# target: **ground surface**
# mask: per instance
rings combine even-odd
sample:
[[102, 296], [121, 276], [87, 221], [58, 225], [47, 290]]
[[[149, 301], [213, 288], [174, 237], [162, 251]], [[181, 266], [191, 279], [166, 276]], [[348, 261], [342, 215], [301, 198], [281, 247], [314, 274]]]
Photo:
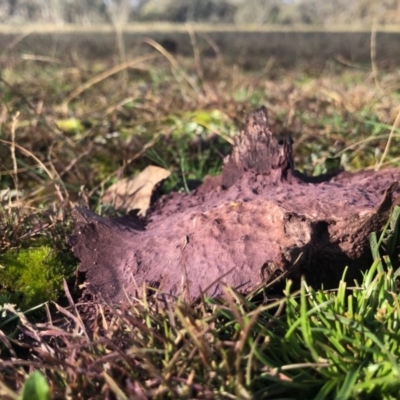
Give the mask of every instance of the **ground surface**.
[[[208, 174], [217, 175], [247, 112], [263, 103], [268, 107], [273, 128], [282, 134], [290, 133], [295, 140], [294, 149], [296, 167], [310, 175], [327, 172], [339, 161], [344, 169], [398, 167], [400, 78], [398, 70], [378, 63], [339, 63], [333, 59], [321, 68], [304, 64], [283, 69], [274, 61], [251, 73], [222, 58], [204, 59], [195, 51], [195, 59], [175, 57], [150, 41], [146, 51], [128, 51], [125, 62], [114, 53], [102, 59], [89, 60], [71, 51], [63, 58], [53, 57], [51, 50], [22, 55], [11, 41], [0, 57], [1, 71], [0, 145], [1, 173], [1, 271], [11, 272], [10, 259], [18, 262], [17, 275], [26, 263], [26, 252], [34, 248], [41, 269], [50, 259], [47, 247], [63, 261], [52, 264], [57, 288], [41, 297], [27, 295], [30, 285], [16, 275], [8, 275], [10, 283], [0, 285], [1, 301], [0, 394], [5, 398], [14, 398], [31, 370], [39, 369], [46, 375], [54, 398], [261, 398], [296, 398], [300, 390], [309, 398], [395, 398], [399, 388], [398, 302], [396, 279], [388, 266], [395, 267], [395, 250], [380, 263], [377, 243], [371, 241], [375, 261], [365, 279], [347, 290], [344, 282], [337, 291], [314, 291], [305, 284], [294, 294], [288, 282], [280, 296], [272, 298], [259, 293], [252, 301], [232, 291], [223, 304], [205, 299], [195, 306], [171, 305], [131, 299], [131, 304], [116, 308], [86, 301], [75, 305], [77, 290], [72, 272], [78, 263], [70, 257], [66, 239], [72, 228], [71, 209], [81, 203], [105, 217], [119, 213], [100, 202], [105, 189], [123, 176], [132, 176], [149, 164], [161, 166], [172, 172], [162, 191], [188, 191]], [[35, 305], [27, 300], [59, 299], [58, 303], [27, 314], [29, 321], [19, 312]], [[67, 266], [70, 296], [65, 296], [59, 277], [67, 275]], [[50, 281], [45, 272], [28, 275], [28, 282], [37, 277]], [[15, 324], [15, 314], [21, 319], [18, 329]], [[396, 232], [396, 223], [387, 231]]]

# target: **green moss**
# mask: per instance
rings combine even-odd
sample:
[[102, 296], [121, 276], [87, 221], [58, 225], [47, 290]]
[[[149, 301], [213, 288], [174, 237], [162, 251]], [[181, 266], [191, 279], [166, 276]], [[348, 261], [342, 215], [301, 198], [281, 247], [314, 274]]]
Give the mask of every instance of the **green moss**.
[[24, 310], [46, 301], [56, 300], [61, 295], [63, 278], [70, 277], [75, 267], [67, 257], [64, 257], [59, 253], [54, 252], [48, 245], [44, 245], [37, 247], [26, 248], [15, 250], [9, 250], [0, 256], [0, 297], [7, 296], [10, 302], [17, 305], [18, 308]]

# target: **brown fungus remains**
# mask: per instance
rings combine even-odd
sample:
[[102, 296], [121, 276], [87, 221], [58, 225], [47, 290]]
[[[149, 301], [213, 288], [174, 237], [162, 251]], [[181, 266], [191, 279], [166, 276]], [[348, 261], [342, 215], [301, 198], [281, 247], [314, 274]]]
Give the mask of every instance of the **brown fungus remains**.
[[349, 277], [358, 276], [360, 269], [370, 264], [369, 236], [371, 232], [381, 230], [388, 218], [392, 206], [399, 203], [397, 186], [400, 176], [400, 170], [362, 171], [353, 174], [345, 172], [314, 178], [307, 177], [294, 169], [292, 155], [292, 142], [290, 138], [279, 139], [270, 131], [266, 109], [262, 107], [250, 114], [243, 129], [224, 165], [222, 174], [217, 177], [208, 177], [198, 189], [188, 194], [175, 193], [162, 197], [149, 211], [144, 223], [130, 216], [114, 219], [103, 218], [86, 209], [78, 208], [75, 212], [76, 227], [71, 239], [73, 250], [81, 262], [79, 269], [86, 277], [88, 291], [109, 301], [120, 301], [129, 296], [138, 296], [144, 288], [153, 287], [159, 293], [191, 300], [203, 295], [215, 297], [223, 295], [227, 285], [243, 293], [248, 293], [281, 273], [298, 281], [304, 274], [310, 284], [323, 284], [327, 287], [335, 285], [342, 275], [345, 267], [349, 267]]

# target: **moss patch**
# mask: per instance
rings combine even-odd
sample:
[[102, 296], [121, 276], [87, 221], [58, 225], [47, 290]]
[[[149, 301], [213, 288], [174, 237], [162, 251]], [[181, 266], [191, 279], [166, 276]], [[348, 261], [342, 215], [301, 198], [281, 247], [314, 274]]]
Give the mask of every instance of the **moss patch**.
[[61, 295], [63, 278], [67, 278], [71, 276], [75, 268], [67, 257], [63, 257], [60, 253], [55, 252], [52, 248], [47, 245], [15, 250], [9, 250], [0, 256], [0, 296], [4, 296], [8, 298], [10, 302], [15, 304], [22, 310], [32, 307], [46, 301], [56, 300]]

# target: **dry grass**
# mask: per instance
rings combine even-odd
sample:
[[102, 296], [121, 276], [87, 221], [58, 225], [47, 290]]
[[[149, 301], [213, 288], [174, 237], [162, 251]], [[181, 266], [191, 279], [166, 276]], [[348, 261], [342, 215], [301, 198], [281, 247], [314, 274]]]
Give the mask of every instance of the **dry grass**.
[[[262, 104], [267, 105], [274, 130], [294, 136], [297, 167], [311, 173], [323, 172], [327, 157], [340, 157], [346, 169], [398, 166], [400, 78], [398, 71], [378, 70], [372, 75], [370, 68], [355, 63], [330, 61], [322, 69], [306, 66], [284, 70], [271, 61], [261, 70], [250, 74], [218, 57], [213, 60], [176, 58], [149, 41], [142, 49], [129, 51], [127, 63], [120, 64], [112, 57], [91, 62], [73, 52], [67, 58], [45, 53], [38, 57], [23, 57], [15, 47], [1, 57], [0, 150], [1, 197], [0, 222], [3, 234], [0, 251], [29, 245], [43, 238], [56, 249], [63, 248], [71, 222], [69, 211], [77, 203], [86, 204], [100, 213], [108, 213], [99, 200], [105, 188], [120, 177], [133, 174], [150, 163], [169, 168], [173, 174], [164, 190], [184, 190], [184, 183], [218, 172], [247, 111]], [[346, 365], [341, 365], [335, 349], [329, 361], [310, 358], [317, 340], [326, 340], [328, 348], [332, 328], [329, 324], [323, 336], [317, 319], [305, 318], [316, 308], [304, 292], [301, 311], [297, 296], [289, 297], [289, 286], [286, 305], [293, 305], [292, 314], [280, 315], [283, 300], [260, 306], [231, 292], [227, 303], [221, 304], [205, 301], [196, 306], [159, 304], [146, 299], [136, 300], [121, 308], [82, 302], [76, 305], [67, 288], [63, 306], [53, 304], [46, 309], [46, 318], [41, 314], [29, 318], [7, 305], [0, 318], [0, 395], [14, 399], [30, 371], [38, 368], [48, 376], [53, 398], [249, 398], [295, 396], [299, 391], [312, 398], [324, 390], [328, 378], [336, 381], [336, 393], [346, 392]], [[377, 282], [384, 303], [373, 302], [371, 326], [395, 285], [395, 278], [381, 276]], [[352, 356], [356, 367], [365, 359], [359, 330], [351, 327], [344, 340], [359, 340], [360, 347]], [[393, 359], [384, 352], [378, 353], [387, 371], [395, 372]], [[306, 320], [312, 325], [313, 338], [301, 341]], [[366, 368], [360, 367], [366, 382], [373, 382]], [[128, 83], [117, 72], [127, 71]], [[321, 294], [321, 305], [332, 304]], [[359, 394], [371, 389], [358, 385]], [[21, 318], [17, 326], [12, 316]], [[345, 350], [341, 358], [350, 360]], [[306, 296], [310, 301], [305, 311]]]

